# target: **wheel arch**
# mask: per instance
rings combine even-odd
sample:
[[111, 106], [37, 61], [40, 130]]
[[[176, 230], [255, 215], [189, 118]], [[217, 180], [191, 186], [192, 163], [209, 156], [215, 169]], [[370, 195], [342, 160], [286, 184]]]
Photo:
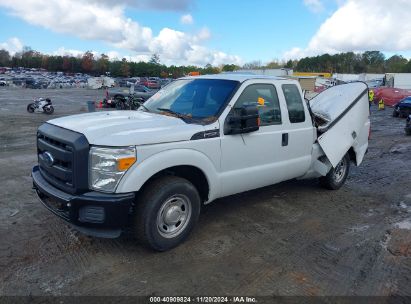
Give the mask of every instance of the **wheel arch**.
[[186, 179], [192, 183], [197, 189], [203, 202], [209, 202], [216, 198], [220, 188], [219, 187], [218, 176], [215, 167], [209, 158], [202, 153], [194, 150], [184, 149], [176, 149], [158, 153], [146, 159], [140, 163], [136, 163], [122, 179], [117, 189], [118, 193], [134, 192], [138, 192], [152, 181], [161, 176], [170, 175], [178, 176]]
[[348, 150], [347, 154], [349, 155], [350, 162], [351, 160], [356, 166], [357, 164], [357, 157], [353, 147], [352, 147]]
[[179, 166], [169, 167], [158, 172], [151, 177], [142, 185], [140, 190], [142, 190], [149, 184], [153, 181], [163, 176], [175, 176], [183, 178], [187, 180], [192, 183], [197, 190], [200, 196], [202, 202], [208, 201], [210, 188], [208, 181], [206, 176], [202, 170], [194, 166], [188, 165], [181, 165]]

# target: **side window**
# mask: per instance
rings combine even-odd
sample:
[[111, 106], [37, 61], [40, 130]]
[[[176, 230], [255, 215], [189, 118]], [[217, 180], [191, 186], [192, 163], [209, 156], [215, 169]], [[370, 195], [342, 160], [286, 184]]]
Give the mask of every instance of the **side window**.
[[238, 110], [245, 106], [258, 106], [259, 111], [261, 126], [273, 125], [282, 123], [281, 118], [281, 112], [280, 108], [279, 101], [276, 89], [273, 85], [269, 84], [254, 84], [247, 87], [242, 93], [237, 101], [235, 105], [234, 110]]
[[285, 98], [288, 110], [290, 122], [293, 123], [297, 123], [304, 122], [305, 120], [305, 115], [303, 103], [299, 90], [297, 86], [292, 84], [283, 84], [282, 88]]

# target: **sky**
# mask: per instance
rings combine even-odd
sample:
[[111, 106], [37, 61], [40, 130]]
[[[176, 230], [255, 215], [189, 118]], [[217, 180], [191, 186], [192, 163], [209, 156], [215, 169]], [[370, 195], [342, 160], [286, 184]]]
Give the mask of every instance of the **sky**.
[[105, 52], [111, 59], [127, 58], [132, 61], [148, 61], [154, 53], [159, 54], [161, 63], [181, 65], [211, 65], [234, 64], [241, 65], [253, 61], [260, 61], [264, 64], [274, 60], [283, 61], [327, 53], [334, 54], [338, 52], [376, 50], [383, 51], [387, 58], [395, 53], [411, 59], [411, 0], [0, 0], [0, 49], [5, 49], [13, 54], [22, 50], [24, 46], [43, 53], [58, 55], [79, 55], [89, 50], [98, 55]]

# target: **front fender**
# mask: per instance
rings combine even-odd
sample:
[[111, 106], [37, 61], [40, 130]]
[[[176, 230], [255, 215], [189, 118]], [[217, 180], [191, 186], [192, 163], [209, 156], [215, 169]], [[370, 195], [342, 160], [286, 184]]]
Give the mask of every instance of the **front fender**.
[[174, 149], [157, 153], [144, 160], [140, 163], [136, 163], [123, 177], [118, 187], [116, 192], [121, 193], [126, 193], [139, 191], [144, 184], [154, 175], [166, 169], [177, 166], [192, 166], [201, 170], [205, 175], [209, 185], [209, 201], [211, 201], [218, 197], [218, 193], [220, 192], [220, 184], [218, 180], [218, 176], [217, 171], [212, 161], [204, 154], [196, 150], [190, 149]]

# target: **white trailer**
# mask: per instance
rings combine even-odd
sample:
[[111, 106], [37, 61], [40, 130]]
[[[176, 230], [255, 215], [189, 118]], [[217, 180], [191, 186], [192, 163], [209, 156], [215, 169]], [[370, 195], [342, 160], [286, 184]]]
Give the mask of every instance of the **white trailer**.
[[386, 82], [389, 87], [397, 88], [402, 89], [411, 89], [411, 73], [387, 73], [386, 76]]

